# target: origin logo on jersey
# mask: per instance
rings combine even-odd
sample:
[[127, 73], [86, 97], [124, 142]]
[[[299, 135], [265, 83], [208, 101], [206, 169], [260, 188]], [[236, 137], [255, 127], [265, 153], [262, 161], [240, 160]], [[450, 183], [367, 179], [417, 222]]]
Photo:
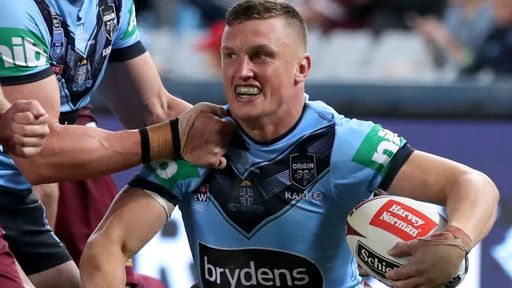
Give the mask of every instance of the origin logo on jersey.
[[385, 274], [389, 271], [401, 266], [400, 264], [392, 261], [383, 257], [376, 253], [366, 246], [358, 241], [356, 250], [359, 258], [366, 267], [374, 272], [382, 278], [386, 278]]
[[199, 252], [201, 280], [204, 288], [237, 287], [305, 287], [309, 288], [324, 287], [323, 279], [319, 269], [309, 260], [300, 256], [281, 251], [255, 248], [247, 249], [221, 249], [208, 246], [199, 242]]
[[424, 214], [417, 210], [403, 203], [394, 200], [390, 200], [385, 203], [382, 206], [375, 214], [373, 218], [371, 219], [370, 224], [371, 225], [389, 232], [394, 235], [405, 241], [413, 240], [419, 237], [423, 237], [429, 234], [437, 225], [434, 221]]

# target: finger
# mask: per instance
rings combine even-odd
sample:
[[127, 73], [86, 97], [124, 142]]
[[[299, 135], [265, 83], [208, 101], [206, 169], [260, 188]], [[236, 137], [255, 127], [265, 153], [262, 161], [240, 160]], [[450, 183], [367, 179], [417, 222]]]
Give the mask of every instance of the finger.
[[423, 274], [424, 270], [425, 267], [422, 267], [423, 263], [423, 260], [417, 259], [413, 257], [412, 257], [408, 263], [402, 266], [389, 271], [386, 273], [386, 277], [391, 280], [397, 281], [398, 280], [404, 280], [409, 278], [418, 277]]
[[9, 153], [15, 156], [26, 158], [29, 157], [36, 155], [41, 152], [41, 147], [26, 147], [22, 148], [20, 147], [16, 147], [16, 148], [12, 150], [8, 150]]
[[13, 134], [18, 135], [24, 137], [43, 137], [48, 135], [49, 133], [49, 129], [47, 125], [45, 124], [25, 124], [13, 123], [11, 127]]
[[386, 273], [386, 278], [393, 281], [399, 281], [408, 279], [415, 276], [413, 269], [412, 269], [406, 265], [401, 267], [391, 270]]
[[416, 288], [423, 287], [421, 279], [417, 277], [411, 277], [413, 278], [402, 279], [404, 280], [393, 281], [391, 287], [396, 288], [407, 288], [412, 287]]
[[47, 114], [43, 108], [40, 104], [40, 103], [35, 100], [29, 100], [29, 110], [33, 115], [35, 119], [38, 119], [44, 116], [47, 116]]
[[47, 114], [45, 114], [41, 116], [37, 116], [32, 113], [34, 112], [28, 111], [17, 111], [13, 116], [13, 122], [16, 123], [28, 125], [39, 125], [44, 124], [42, 125], [47, 125], [49, 119]]
[[398, 242], [394, 247], [387, 251], [388, 255], [399, 258], [412, 256], [412, 252], [413, 252], [412, 246], [410, 242]]
[[30, 137], [22, 136], [17, 134], [13, 134], [12, 139], [12, 144], [17, 146], [18, 147], [38, 147], [42, 146], [43, 143], [45, 138], [43, 137]]
[[193, 106], [197, 109], [201, 111], [206, 112], [221, 118], [227, 116], [226, 110], [225, 110], [223, 106], [218, 105], [206, 102], [201, 102]]
[[220, 156], [219, 158], [219, 162], [216, 168], [216, 169], [220, 170], [225, 168], [227, 164], [227, 160], [226, 159], [224, 156]]
[[45, 111], [39, 103], [35, 100], [16, 100], [12, 105], [13, 112], [14, 111], [19, 113], [22, 112], [29, 112], [35, 117], [33, 118], [38, 118], [43, 116], [47, 114], [46, 113]]

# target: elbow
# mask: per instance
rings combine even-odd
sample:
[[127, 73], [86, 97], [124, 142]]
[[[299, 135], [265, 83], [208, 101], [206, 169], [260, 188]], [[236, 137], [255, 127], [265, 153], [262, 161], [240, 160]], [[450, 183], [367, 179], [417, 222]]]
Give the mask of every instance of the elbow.
[[495, 219], [497, 215], [498, 206], [500, 197], [500, 192], [496, 185], [491, 178], [482, 172], [478, 171], [474, 171], [468, 174], [465, 180], [469, 183], [474, 187], [478, 187], [477, 189], [473, 189], [477, 197], [477, 201], [481, 203], [485, 203], [486, 205], [492, 213], [493, 219]]
[[101, 275], [104, 273], [105, 267], [104, 268], [105, 263], [98, 256], [100, 252], [98, 250], [98, 244], [91, 237], [86, 244], [84, 250], [80, 259], [79, 266], [80, 276], [83, 283], [84, 287], [94, 287], [96, 279], [101, 279]]
[[500, 193], [499, 190], [493, 180], [485, 174], [481, 172], [478, 172], [478, 174], [481, 180], [480, 180], [483, 184], [485, 188], [484, 189], [486, 192], [486, 197], [490, 199], [496, 208], [497, 208], [500, 197]]

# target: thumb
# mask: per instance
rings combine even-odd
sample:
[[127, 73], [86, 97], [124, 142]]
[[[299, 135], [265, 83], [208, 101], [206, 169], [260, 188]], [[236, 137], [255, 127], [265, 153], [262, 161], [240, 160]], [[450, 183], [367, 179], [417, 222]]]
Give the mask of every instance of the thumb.
[[17, 100], [11, 106], [13, 110], [17, 113], [25, 112], [29, 112], [33, 115], [35, 119], [46, 115], [46, 113], [38, 101], [34, 100]]
[[394, 247], [387, 251], [388, 255], [390, 256], [399, 258], [412, 256], [413, 249], [413, 245], [409, 242], [398, 242]]
[[30, 109], [29, 107], [30, 112], [35, 116], [33, 117], [37, 119], [46, 115], [46, 113], [45, 111], [40, 104], [40, 103], [34, 100], [31, 100], [30, 103]]
[[225, 157], [224, 156], [220, 156], [219, 161], [219, 163], [217, 167], [215, 167], [215, 169], [219, 169], [220, 170], [225, 168], [227, 164], [227, 161]]
[[201, 102], [194, 105], [196, 109], [203, 112], [206, 112], [221, 118], [227, 116], [226, 110], [225, 110], [223, 106], [210, 103], [206, 102]]

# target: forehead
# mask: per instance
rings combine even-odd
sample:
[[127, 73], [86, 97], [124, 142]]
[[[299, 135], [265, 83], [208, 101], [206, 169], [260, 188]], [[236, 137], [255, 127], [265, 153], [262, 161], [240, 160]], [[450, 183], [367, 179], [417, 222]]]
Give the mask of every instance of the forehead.
[[266, 44], [269, 45], [279, 45], [280, 43], [294, 41], [294, 35], [298, 34], [290, 32], [291, 27], [285, 23], [284, 18], [270, 18], [272, 19], [252, 20], [235, 24], [231, 26], [226, 26], [223, 36], [222, 46], [223, 48], [227, 47], [234, 48], [238, 46]]

